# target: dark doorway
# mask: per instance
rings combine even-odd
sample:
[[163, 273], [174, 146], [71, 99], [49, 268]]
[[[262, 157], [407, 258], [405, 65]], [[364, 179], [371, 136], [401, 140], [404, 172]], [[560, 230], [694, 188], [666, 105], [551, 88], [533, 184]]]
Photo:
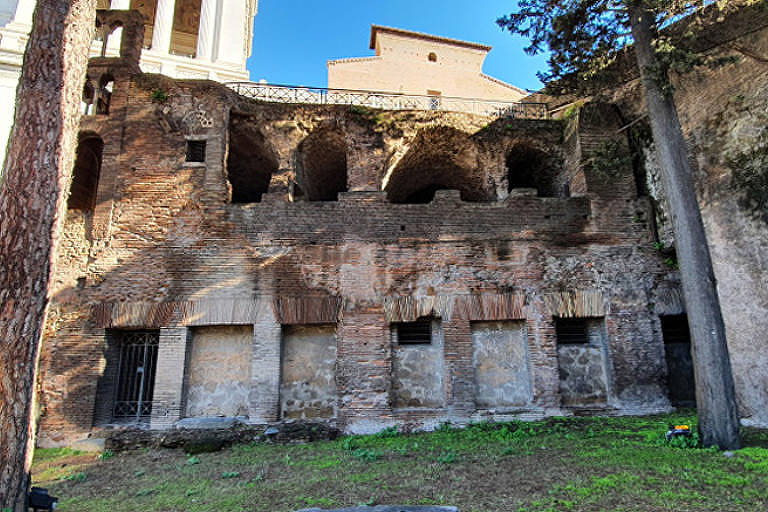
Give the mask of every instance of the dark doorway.
[[695, 386], [691, 347], [690, 334], [687, 316], [683, 315], [675, 315], [661, 316], [662, 331], [665, 347], [665, 353], [668, 371], [668, 377], [669, 399], [673, 406], [680, 407], [695, 407]]

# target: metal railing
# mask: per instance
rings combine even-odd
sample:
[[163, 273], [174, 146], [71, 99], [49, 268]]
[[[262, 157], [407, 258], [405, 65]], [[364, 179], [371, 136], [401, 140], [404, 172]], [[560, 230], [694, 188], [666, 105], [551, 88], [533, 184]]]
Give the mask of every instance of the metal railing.
[[226, 85], [242, 96], [267, 102], [330, 105], [353, 105], [386, 110], [429, 110], [453, 112], [462, 112], [488, 116], [533, 119], [549, 119], [547, 104], [542, 103], [493, 101], [479, 99], [424, 95], [414, 95], [355, 90], [293, 86], [247, 82], [230, 82]]

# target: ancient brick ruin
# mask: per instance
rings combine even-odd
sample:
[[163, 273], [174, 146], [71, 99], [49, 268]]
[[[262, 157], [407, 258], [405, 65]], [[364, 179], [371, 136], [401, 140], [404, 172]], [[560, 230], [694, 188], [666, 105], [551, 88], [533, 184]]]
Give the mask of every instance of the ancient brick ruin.
[[143, 36], [128, 12], [98, 14], [122, 17], [124, 56], [91, 60], [90, 83], [112, 82], [105, 106], [82, 118], [80, 143], [42, 357], [42, 445], [70, 442], [106, 425], [136, 425], [167, 430], [182, 418], [235, 416], [253, 424], [286, 420], [329, 421], [350, 432], [372, 432], [393, 424], [430, 429], [440, 422], [539, 417], [557, 414], [629, 414], [659, 412], [690, 399], [690, 367], [678, 274], [655, 247], [655, 215], [643, 185], [645, 178], [615, 105], [589, 103], [568, 119], [493, 118], [462, 113], [423, 111], [386, 112], [340, 105], [277, 104], [254, 101], [214, 82], [177, 80], [138, 72], [136, 57]]

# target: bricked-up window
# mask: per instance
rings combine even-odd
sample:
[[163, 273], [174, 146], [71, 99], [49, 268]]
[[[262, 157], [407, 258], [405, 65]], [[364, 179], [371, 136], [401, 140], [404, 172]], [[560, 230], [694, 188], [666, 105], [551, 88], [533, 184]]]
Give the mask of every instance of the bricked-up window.
[[584, 345], [589, 343], [589, 339], [587, 323], [587, 319], [583, 318], [555, 318], [556, 337], [558, 345]]
[[95, 205], [96, 196], [102, 161], [103, 141], [99, 136], [91, 133], [80, 134], [72, 180], [67, 205], [69, 210], [92, 211]]
[[397, 339], [399, 344], [430, 344], [432, 340], [432, 320], [429, 318], [420, 318], [413, 322], [403, 322], [395, 324], [397, 332]]
[[200, 140], [188, 140], [186, 147], [186, 162], [205, 162], [206, 150], [206, 141]]

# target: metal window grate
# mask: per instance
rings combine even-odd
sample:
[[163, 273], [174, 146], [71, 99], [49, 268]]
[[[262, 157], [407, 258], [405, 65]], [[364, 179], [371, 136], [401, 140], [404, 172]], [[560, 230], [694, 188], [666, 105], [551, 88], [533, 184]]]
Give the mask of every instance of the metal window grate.
[[431, 319], [419, 319], [414, 322], [405, 322], [396, 324], [397, 330], [397, 338], [399, 344], [431, 344]]
[[138, 422], [151, 415], [152, 407], [152, 401], [159, 341], [159, 331], [125, 331], [116, 333], [120, 338], [120, 359], [118, 367], [118, 373], [116, 394], [113, 411], [113, 418], [117, 420], [133, 419]]
[[588, 344], [589, 340], [586, 318], [557, 318], [555, 324], [557, 343], [563, 345]]
[[187, 141], [186, 154], [186, 162], [205, 162], [206, 148], [206, 141]]

